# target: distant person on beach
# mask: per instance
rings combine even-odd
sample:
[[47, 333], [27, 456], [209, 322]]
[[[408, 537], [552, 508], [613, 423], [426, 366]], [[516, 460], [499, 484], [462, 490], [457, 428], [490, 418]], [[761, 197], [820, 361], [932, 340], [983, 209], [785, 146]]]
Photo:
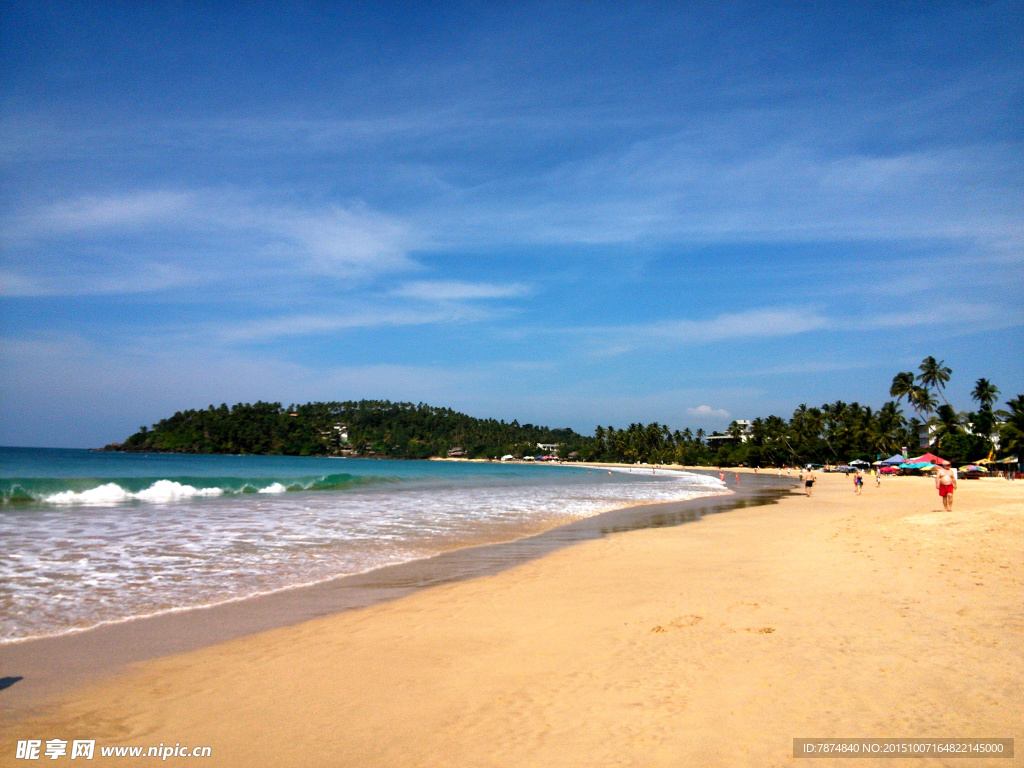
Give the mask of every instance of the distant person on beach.
[[936, 472], [935, 483], [937, 489], [942, 500], [945, 511], [951, 511], [953, 503], [953, 495], [957, 485], [957, 480], [956, 473], [951, 469], [949, 461], [943, 461]]
[[802, 471], [801, 474], [804, 484], [806, 494], [809, 498], [812, 494], [812, 489], [816, 479], [812, 468], [808, 468], [806, 471]]
[[860, 495], [862, 491], [863, 487], [863, 477], [862, 472], [858, 469], [855, 473], [854, 482], [855, 490], [855, 494]]
[[880, 469], [873, 472], [875, 479], [876, 484], [876, 488], [880, 487], [881, 471]]

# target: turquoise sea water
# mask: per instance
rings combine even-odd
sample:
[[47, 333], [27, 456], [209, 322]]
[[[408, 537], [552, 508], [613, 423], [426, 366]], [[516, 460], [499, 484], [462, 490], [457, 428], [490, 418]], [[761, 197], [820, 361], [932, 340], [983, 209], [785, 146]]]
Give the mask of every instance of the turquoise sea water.
[[74, 631], [107, 622], [218, 603], [356, 573], [465, 546], [522, 537], [579, 518], [631, 504], [684, 499], [722, 492], [721, 483], [710, 477], [640, 468], [616, 471], [544, 465], [255, 456], [211, 456], [101, 453], [76, 450], [0, 448], [0, 643]]

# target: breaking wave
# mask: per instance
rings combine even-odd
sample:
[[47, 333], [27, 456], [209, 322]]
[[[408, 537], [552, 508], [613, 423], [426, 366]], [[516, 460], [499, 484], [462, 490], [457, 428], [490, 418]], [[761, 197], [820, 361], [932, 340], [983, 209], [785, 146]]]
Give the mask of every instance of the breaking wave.
[[41, 503], [58, 505], [81, 504], [116, 504], [130, 502], [166, 503], [190, 498], [252, 493], [269, 494], [304, 491], [338, 491], [397, 481], [392, 478], [343, 474], [333, 474], [321, 476], [277, 478], [272, 477], [246, 478], [225, 477], [113, 478], [70, 479], [66, 478], [13, 478], [0, 480], [0, 504]]

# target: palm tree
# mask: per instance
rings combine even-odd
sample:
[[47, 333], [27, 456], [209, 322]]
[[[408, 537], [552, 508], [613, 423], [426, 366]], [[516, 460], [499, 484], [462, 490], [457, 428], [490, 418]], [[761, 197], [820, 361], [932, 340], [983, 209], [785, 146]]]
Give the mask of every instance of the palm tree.
[[930, 388], [934, 388], [946, 404], [949, 404], [942, 391], [945, 385], [949, 380], [952, 370], [944, 365], [944, 361], [936, 361], [934, 357], [930, 356], [924, 359], [919, 367], [921, 373], [917, 376], [917, 380], [925, 387]]
[[705, 430], [699, 428], [696, 433], [696, 440], [698, 444], [702, 444], [706, 434]]
[[956, 413], [952, 407], [947, 404], [938, 407], [936, 416], [929, 421], [929, 425], [933, 428], [933, 435], [936, 446], [941, 447], [942, 441], [946, 436], [956, 434], [962, 431], [961, 415]]
[[908, 396], [908, 400], [913, 408], [921, 415], [934, 412], [937, 402], [927, 387], [913, 386]]
[[900, 372], [893, 378], [889, 393], [891, 397], [895, 397], [898, 404], [904, 396], [909, 398], [914, 387], [914, 374], [911, 372]]
[[1006, 402], [1011, 407], [1011, 412], [1007, 414], [1007, 420], [1001, 429], [1000, 438], [1000, 448], [1008, 454], [1015, 455], [1019, 458], [1024, 450], [1024, 394]]
[[876, 412], [874, 424], [876, 444], [881, 447], [884, 452], [893, 453], [902, 445], [900, 430], [905, 423], [902, 412], [895, 401], [888, 401]]
[[990, 410], [997, 399], [1000, 391], [986, 378], [979, 378], [971, 394], [972, 399], [978, 402], [982, 410]]

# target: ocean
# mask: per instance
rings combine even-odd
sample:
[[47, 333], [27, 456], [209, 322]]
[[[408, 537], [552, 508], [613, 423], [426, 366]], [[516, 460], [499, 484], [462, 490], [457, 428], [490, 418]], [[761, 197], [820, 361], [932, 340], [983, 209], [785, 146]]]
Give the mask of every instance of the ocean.
[[431, 556], [462, 547], [518, 539], [581, 518], [629, 505], [681, 500], [722, 493], [725, 489], [716, 478], [677, 471], [518, 464], [291, 457], [109, 453], [58, 449], [0, 448], [0, 643], [69, 633], [104, 624], [242, 599]]

